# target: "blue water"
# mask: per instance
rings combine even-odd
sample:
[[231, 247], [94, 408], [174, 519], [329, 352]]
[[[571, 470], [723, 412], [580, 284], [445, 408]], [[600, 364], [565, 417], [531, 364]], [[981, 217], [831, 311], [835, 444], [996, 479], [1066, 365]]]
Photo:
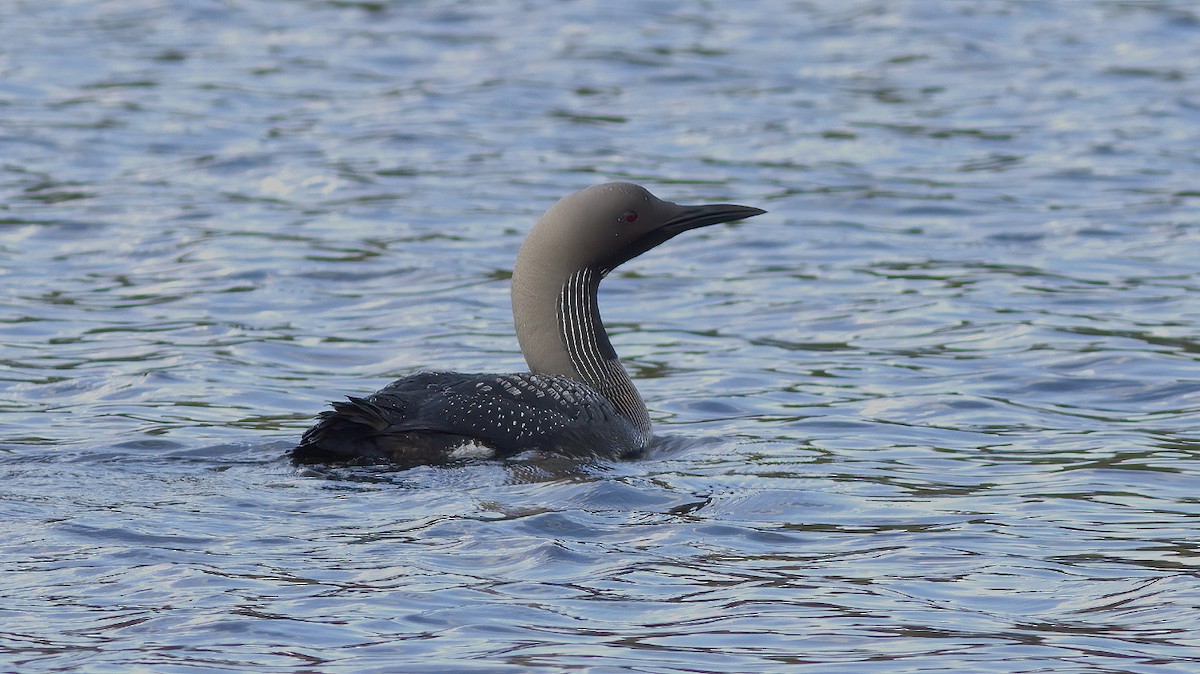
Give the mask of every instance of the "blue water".
[[[1200, 656], [1200, 6], [1184, 1], [855, 0], [757, 3], [96, 0], [39, 3], [0, 0], [0, 671], [120, 672], [1197, 672]], [[546, 457], [408, 470], [295, 470], [284, 454], [326, 402], [423, 368], [510, 372], [524, 366], [510, 324], [507, 278], [525, 229], [556, 199], [582, 186], [629, 179], [678, 202], [734, 201], [771, 211], [749, 222], [690, 233], [618, 270], [602, 289], [601, 304], [615, 343], [648, 403], [660, 441], [643, 461], [582, 464]]]

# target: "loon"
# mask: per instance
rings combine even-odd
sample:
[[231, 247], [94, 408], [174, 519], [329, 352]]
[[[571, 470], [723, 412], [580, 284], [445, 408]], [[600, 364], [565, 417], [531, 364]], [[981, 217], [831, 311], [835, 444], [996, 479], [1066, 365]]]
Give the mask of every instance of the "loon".
[[404, 377], [367, 396], [334, 403], [303, 436], [290, 455], [294, 464], [391, 464], [402, 468], [445, 463], [468, 457], [505, 457], [532, 449], [576, 457], [631, 457], [645, 449], [651, 440], [649, 412], [614, 351], [596, 305], [599, 282], [617, 266], [688, 230], [747, 218], [765, 213], [762, 209], [730, 204], [685, 206], [661, 200], [639, 185], [618, 182], [591, 186], [561, 199], [536, 222], [519, 250], [510, 286], [516, 335], [530, 372], [503, 374], [472, 374], [449, 372], [422, 372]]

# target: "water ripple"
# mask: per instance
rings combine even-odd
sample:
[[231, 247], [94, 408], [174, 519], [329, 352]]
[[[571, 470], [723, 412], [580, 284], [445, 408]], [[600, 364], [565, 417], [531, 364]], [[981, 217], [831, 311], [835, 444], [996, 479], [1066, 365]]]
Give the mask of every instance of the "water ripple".
[[[370, 672], [642, 671], [646, 672], [1191, 671], [1197, 667], [1195, 497], [1200, 385], [1195, 164], [1199, 14], [1188, 2], [767, 2], [752, 6], [562, 2], [542, 6], [324, 1], [0, 3], [0, 341], [0, 560], [0, 668], [16, 671], [171, 670]], [[510, 462], [413, 469], [293, 469], [283, 455], [327, 399], [366, 391], [418, 368], [513, 371], [525, 367], [511, 330], [507, 278], [524, 230], [555, 199], [588, 183], [633, 179], [678, 202], [733, 201], [765, 207], [770, 216], [686, 236], [611, 275], [601, 298], [611, 334], [650, 407], [659, 438], [641, 461], [591, 464], [528, 454]]]

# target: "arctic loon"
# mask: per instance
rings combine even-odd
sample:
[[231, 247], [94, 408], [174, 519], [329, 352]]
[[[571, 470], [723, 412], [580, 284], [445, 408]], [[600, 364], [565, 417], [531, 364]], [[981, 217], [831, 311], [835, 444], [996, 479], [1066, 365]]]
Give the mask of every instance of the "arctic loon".
[[530, 372], [503, 374], [470, 374], [450, 372], [423, 372], [404, 377], [367, 396], [334, 403], [304, 435], [290, 456], [295, 463], [394, 464], [401, 467], [443, 463], [468, 456], [504, 457], [532, 449], [580, 457], [619, 457], [637, 455], [651, 440], [649, 412], [612, 347], [596, 304], [599, 282], [616, 267], [687, 230], [764, 214], [762, 209], [730, 204], [684, 206], [658, 199], [643, 187], [628, 183], [608, 183], [585, 188], [558, 201], [534, 225], [520, 249], [512, 277], [512, 308], [517, 337]]

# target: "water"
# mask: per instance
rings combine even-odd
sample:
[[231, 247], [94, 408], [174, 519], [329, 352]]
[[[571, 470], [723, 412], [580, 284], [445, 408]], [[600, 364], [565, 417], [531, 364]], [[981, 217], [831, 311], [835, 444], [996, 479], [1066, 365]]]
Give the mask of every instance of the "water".
[[[39, 3], [0, 0], [0, 476], [0, 668], [5, 671], [616, 672], [1192, 672], [1200, 665], [1197, 463], [1200, 446], [1200, 181], [1200, 12], [1191, 2], [963, 2], [545, 3], [136, 0]], [[621, 269], [601, 290], [604, 315], [664, 438], [646, 460], [580, 465], [543, 458], [407, 470], [296, 471], [284, 453], [326, 401], [425, 367], [502, 372], [523, 366], [510, 325], [506, 281], [524, 230], [556, 198], [590, 183], [632, 179], [677, 202], [736, 201], [771, 211], [748, 223], [691, 233]]]

